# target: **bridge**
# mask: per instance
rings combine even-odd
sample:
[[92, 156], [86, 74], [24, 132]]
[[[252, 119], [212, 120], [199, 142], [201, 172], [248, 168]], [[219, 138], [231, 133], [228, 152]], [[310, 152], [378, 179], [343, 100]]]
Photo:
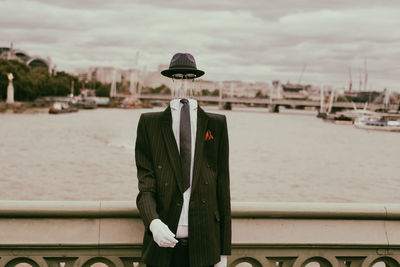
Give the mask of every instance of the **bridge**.
[[[232, 202], [232, 255], [228, 257], [228, 266], [281, 267], [400, 267], [400, 204], [320, 203], [269, 203]], [[0, 201], [0, 267], [19, 267], [23, 266], [42, 267], [126, 267], [145, 266], [141, 261], [141, 250], [144, 227], [134, 201]]]
[[[280, 99], [252, 98], [244, 98], [226, 97], [222, 98], [217, 96], [195, 96], [194, 98], [200, 102], [215, 103], [221, 105], [221, 106], [227, 103], [234, 104], [243, 104], [251, 106], [255, 106], [255, 105], [268, 107], [270, 111], [279, 112], [279, 106], [290, 108], [304, 109], [306, 107], [313, 107], [320, 110], [321, 101], [302, 100]], [[138, 97], [141, 101], [145, 101], [155, 103], [166, 103], [170, 101], [173, 97], [171, 95], [151, 94], [143, 94]], [[332, 106], [332, 110], [353, 109], [353, 104], [350, 102], [335, 102]], [[368, 105], [368, 109], [373, 111], [382, 110], [386, 107], [382, 104], [376, 104], [372, 103]], [[365, 104], [366, 103], [354, 103], [357, 109], [363, 109]], [[388, 108], [391, 110], [398, 110], [398, 105], [391, 104]], [[120, 95], [120, 97], [124, 97], [126, 95]], [[324, 103], [325, 107], [329, 104]]]

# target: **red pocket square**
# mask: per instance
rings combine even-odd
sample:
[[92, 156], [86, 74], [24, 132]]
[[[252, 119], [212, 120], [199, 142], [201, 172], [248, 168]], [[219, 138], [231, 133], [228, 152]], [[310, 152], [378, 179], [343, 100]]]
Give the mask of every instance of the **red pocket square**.
[[211, 140], [215, 138], [213, 137], [210, 130], [207, 130], [206, 133], [205, 137], [205, 141]]

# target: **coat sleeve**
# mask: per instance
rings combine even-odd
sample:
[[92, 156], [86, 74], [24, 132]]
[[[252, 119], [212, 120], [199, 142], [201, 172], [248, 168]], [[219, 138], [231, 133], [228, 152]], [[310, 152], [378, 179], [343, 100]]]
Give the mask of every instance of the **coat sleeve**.
[[137, 135], [135, 147], [135, 159], [136, 163], [139, 193], [136, 199], [136, 204], [141, 216], [145, 226], [147, 231], [149, 226], [152, 220], [159, 218], [157, 211], [156, 196], [156, 179], [154, 174], [154, 170], [149, 142], [149, 137], [147, 133], [146, 127], [145, 118], [144, 114], [142, 114], [139, 121], [137, 131]]
[[221, 234], [221, 255], [231, 255], [231, 210], [230, 189], [229, 166], [229, 144], [226, 118], [224, 115], [222, 125], [223, 123], [219, 147], [218, 156], [218, 167], [217, 188], [218, 204], [220, 216]]

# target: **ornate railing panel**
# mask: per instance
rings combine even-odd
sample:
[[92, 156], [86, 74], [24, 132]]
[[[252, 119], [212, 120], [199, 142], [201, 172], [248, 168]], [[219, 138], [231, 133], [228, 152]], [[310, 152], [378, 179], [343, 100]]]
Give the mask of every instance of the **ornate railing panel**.
[[[400, 266], [400, 204], [366, 204], [310, 203], [232, 203], [233, 227], [233, 250], [228, 262], [229, 266], [309, 267], [314, 266], [363, 267]], [[73, 201], [0, 201], [0, 267], [87, 267], [91, 266], [126, 267], [141, 266], [140, 261], [142, 233], [144, 229], [134, 202], [121, 201], [97, 202]]]

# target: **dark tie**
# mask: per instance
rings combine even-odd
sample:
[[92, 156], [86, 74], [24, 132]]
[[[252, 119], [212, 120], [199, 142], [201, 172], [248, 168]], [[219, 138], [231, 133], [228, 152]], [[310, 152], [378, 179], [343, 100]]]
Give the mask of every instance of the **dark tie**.
[[190, 114], [189, 101], [186, 99], [182, 99], [179, 101], [183, 104], [180, 113], [180, 153], [182, 173], [183, 180], [182, 183], [184, 193], [189, 187], [190, 185], [190, 176], [191, 154], [191, 131]]

